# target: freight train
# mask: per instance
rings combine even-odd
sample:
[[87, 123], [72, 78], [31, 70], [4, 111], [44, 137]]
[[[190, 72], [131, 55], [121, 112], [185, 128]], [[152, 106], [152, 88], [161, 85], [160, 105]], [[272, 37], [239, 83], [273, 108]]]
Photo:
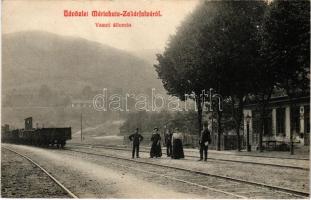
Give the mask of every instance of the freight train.
[[66, 141], [71, 139], [71, 127], [57, 128], [33, 128], [32, 125], [32, 117], [30, 117], [25, 119], [25, 128], [23, 129], [18, 129], [10, 130], [9, 125], [5, 124], [2, 128], [1, 134], [1, 138], [2, 142], [7, 143], [25, 144], [29, 145], [42, 146], [55, 146], [58, 148], [62, 148], [66, 145]]

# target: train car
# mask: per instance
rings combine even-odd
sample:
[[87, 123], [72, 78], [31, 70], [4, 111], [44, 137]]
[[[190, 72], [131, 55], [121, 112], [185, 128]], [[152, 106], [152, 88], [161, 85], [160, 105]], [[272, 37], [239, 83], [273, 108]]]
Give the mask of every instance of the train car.
[[18, 134], [19, 138], [19, 143], [24, 144], [32, 145], [33, 144], [33, 140], [35, 132], [35, 129], [26, 130], [24, 129], [20, 129]]
[[35, 132], [33, 140], [35, 144], [44, 145], [49, 145], [54, 146], [55, 144], [58, 148], [60, 147], [64, 147], [66, 143], [66, 141], [71, 139], [71, 128], [69, 127], [65, 127], [67, 128], [44, 128], [36, 129]]
[[9, 136], [11, 144], [12, 143], [19, 143], [19, 134], [20, 130], [19, 129], [15, 129], [15, 130], [10, 131], [10, 136]]
[[57, 146], [58, 148], [62, 148], [66, 145], [66, 141], [71, 139], [71, 127], [57, 128], [36, 128], [36, 129], [32, 127], [32, 117], [30, 117], [25, 119], [25, 128], [23, 129], [9, 130], [9, 126], [7, 125], [3, 127], [2, 126], [1, 137], [2, 142], [15, 143], [31, 145], [42, 146]]
[[18, 143], [19, 141], [19, 131], [18, 129], [14, 130], [9, 130], [8, 125], [6, 128], [2, 127], [1, 134], [1, 141], [7, 143]]

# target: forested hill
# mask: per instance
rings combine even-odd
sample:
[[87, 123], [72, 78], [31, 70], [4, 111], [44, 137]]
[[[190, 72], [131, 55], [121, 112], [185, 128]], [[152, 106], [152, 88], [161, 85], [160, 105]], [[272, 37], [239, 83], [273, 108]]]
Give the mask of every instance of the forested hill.
[[64, 94], [80, 93], [84, 86], [89, 86], [93, 89], [112, 88], [135, 89], [143, 90], [149, 88], [158, 88], [163, 90], [161, 81], [157, 79], [157, 76], [152, 65], [153, 63], [137, 57], [127, 52], [95, 42], [80, 38], [56, 35], [47, 32], [33, 31], [31, 32], [21, 32], [3, 35], [2, 50], [2, 86], [4, 94], [11, 93], [11, 90], [18, 91], [38, 91], [41, 86], [45, 85], [49, 87], [53, 90], [60, 91]]

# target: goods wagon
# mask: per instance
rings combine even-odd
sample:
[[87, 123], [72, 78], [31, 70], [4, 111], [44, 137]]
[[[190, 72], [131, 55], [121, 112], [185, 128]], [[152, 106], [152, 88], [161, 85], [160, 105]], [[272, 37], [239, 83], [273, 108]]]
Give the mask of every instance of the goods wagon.
[[71, 127], [41, 128], [33, 128], [32, 125], [32, 117], [30, 117], [25, 119], [25, 128], [23, 129], [10, 130], [9, 125], [5, 125], [2, 129], [1, 136], [2, 142], [13, 143], [33, 145], [40, 146], [57, 146], [58, 148], [62, 147], [63, 149], [64, 145], [65, 147], [66, 141], [71, 139]]

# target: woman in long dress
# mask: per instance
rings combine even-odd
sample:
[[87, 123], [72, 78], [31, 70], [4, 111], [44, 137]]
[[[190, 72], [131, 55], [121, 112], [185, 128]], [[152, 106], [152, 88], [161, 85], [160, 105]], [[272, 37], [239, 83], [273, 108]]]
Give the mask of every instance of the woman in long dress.
[[154, 128], [154, 130], [153, 134], [151, 138], [152, 143], [150, 153], [150, 158], [156, 157], [157, 158], [162, 156], [161, 143], [161, 137], [159, 133], [158, 132], [158, 128]]
[[183, 144], [182, 143], [183, 137], [182, 133], [179, 132], [177, 128], [176, 128], [172, 136], [172, 157], [173, 159], [177, 159], [184, 158]]

